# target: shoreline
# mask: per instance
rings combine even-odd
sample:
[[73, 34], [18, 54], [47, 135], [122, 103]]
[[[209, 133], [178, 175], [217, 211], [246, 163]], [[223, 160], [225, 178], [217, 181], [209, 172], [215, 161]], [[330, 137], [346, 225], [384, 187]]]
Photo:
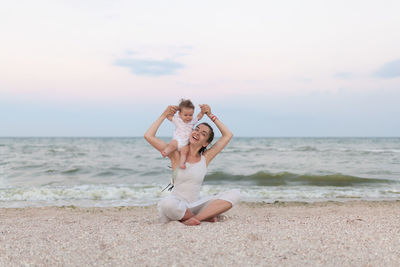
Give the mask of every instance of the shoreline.
[[92, 207], [88, 208], [71, 206], [58, 207], [0, 208], [0, 265], [18, 266], [23, 265], [117, 265], [121, 266], [144, 265], [230, 265], [234, 266], [263, 265], [280, 265], [289, 266], [302, 265], [352, 266], [356, 265], [387, 266], [395, 266], [400, 264], [400, 229], [400, 200], [386, 201], [357, 201], [340, 202], [314, 202], [240, 203], [221, 217], [221, 221], [216, 223], [203, 222], [200, 226], [189, 227], [177, 222], [162, 224], [158, 222], [156, 206], [107, 207]]
[[[383, 199], [349, 199], [342, 198], [344, 199], [338, 199], [330, 200], [332, 199], [314, 200], [307, 201], [305, 200], [283, 200], [267, 201], [263, 200], [259, 201], [240, 201], [240, 205], [258, 206], [269, 205], [273, 206], [276, 205], [285, 205], [289, 206], [296, 205], [314, 205], [335, 204], [356, 203], [360, 202], [371, 203], [383, 203], [400, 202], [400, 198], [396, 199], [391, 198]], [[124, 205], [110, 205], [98, 206], [75, 204], [61, 205], [46, 204], [40, 205], [40, 204], [29, 206], [0, 206], [0, 210], [5, 209], [31, 209], [54, 208], [61, 208], [84, 209], [110, 209], [119, 208], [117, 209], [126, 208], [137, 208], [146, 207], [148, 208], [157, 206], [156, 202], [155, 204], [146, 204]]]

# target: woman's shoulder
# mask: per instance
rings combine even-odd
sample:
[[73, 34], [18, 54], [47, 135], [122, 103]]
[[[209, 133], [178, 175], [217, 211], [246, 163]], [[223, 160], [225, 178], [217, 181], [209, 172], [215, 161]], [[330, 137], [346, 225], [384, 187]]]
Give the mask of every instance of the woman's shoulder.
[[207, 152], [209, 151], [207, 150], [205, 151], [201, 154], [202, 160], [204, 160], [207, 166], [208, 166], [212, 159], [213, 158], [210, 158]]

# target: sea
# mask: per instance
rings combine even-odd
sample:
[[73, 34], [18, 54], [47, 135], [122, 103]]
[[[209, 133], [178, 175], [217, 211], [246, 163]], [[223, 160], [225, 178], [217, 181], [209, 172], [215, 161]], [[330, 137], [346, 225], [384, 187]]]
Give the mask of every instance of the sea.
[[[363, 200], [400, 200], [400, 138], [246, 138], [234, 137], [228, 145], [210, 164], [201, 191], [201, 195], [213, 195], [229, 189], [240, 189], [243, 202], [309, 202]], [[11, 208], [57, 206], [103, 207], [124, 206], [143, 206], [154, 205], [162, 198], [171, 193], [166, 190], [162, 191], [169, 183], [172, 173], [169, 160], [164, 158], [141, 137], [90, 138], [70, 137], [39, 137], [20, 138], [2, 137], [0, 141], [0, 208]]]

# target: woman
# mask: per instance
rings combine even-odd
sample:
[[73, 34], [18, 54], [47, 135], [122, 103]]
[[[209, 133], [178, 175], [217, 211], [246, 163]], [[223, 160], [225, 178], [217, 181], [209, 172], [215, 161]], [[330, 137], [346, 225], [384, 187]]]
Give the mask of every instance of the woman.
[[[217, 216], [228, 210], [239, 201], [239, 190], [233, 190], [224, 192], [212, 197], [206, 197], [200, 198], [200, 188], [209, 164], [217, 154], [223, 150], [233, 136], [230, 130], [219, 120], [211, 112], [211, 108], [207, 105], [201, 105], [202, 112], [208, 116], [213, 121], [220, 131], [222, 136], [211, 148], [206, 150], [206, 147], [212, 142], [214, 135], [213, 128], [206, 123], [202, 123], [196, 126], [192, 132], [189, 139], [189, 150], [186, 161], [187, 165], [186, 169], [179, 169], [180, 154], [177, 150], [167, 156], [171, 159], [172, 170], [177, 169], [177, 174], [174, 182], [174, 186], [170, 195], [159, 202], [158, 208], [161, 219], [165, 222], [173, 220], [180, 221], [187, 225], [199, 225], [202, 221], [217, 222]], [[167, 117], [175, 114], [177, 110], [177, 106], [169, 106], [162, 114], [150, 127], [145, 134], [144, 137], [150, 144], [160, 152], [164, 150], [168, 144], [155, 136], [161, 124]]]

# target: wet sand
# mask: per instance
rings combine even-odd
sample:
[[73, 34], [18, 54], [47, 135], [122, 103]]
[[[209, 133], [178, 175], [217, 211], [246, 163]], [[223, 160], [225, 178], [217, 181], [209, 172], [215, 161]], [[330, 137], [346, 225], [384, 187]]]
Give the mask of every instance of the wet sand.
[[0, 266], [85, 266], [89, 265], [108, 266], [166, 266], [170, 265], [241, 266], [268, 265], [297, 266], [301, 265], [326, 266], [400, 266], [400, 201], [380, 202], [356, 201], [355, 202], [291, 203], [259, 204], [243, 203], [233, 208], [216, 223], [203, 223], [199, 226], [188, 227], [178, 222], [160, 224], [157, 219], [156, 207], [89, 208], [63, 207], [55, 207], [12, 209], [0, 208]]

